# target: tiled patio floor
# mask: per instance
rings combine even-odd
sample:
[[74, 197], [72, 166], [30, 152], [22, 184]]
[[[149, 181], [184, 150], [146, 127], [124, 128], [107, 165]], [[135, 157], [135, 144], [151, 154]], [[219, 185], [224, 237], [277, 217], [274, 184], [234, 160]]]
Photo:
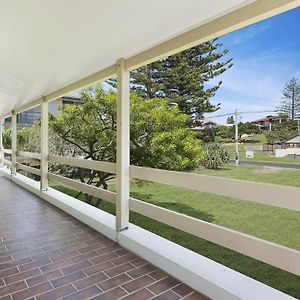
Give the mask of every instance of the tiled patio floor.
[[66, 299], [70, 300], [83, 299], [140, 299], [207, 299], [183, 284], [124, 249], [114, 242], [70, 216], [13, 183], [0, 175], [0, 300], [34, 299], [38, 300], [53, 299]]

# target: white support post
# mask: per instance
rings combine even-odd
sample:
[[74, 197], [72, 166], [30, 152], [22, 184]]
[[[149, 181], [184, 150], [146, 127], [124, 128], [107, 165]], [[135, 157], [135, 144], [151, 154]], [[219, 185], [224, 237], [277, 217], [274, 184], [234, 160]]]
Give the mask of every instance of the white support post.
[[11, 175], [16, 175], [16, 171], [17, 153], [17, 115], [14, 110], [13, 112], [12, 110], [11, 121], [11, 148], [12, 152], [11, 157]]
[[48, 112], [48, 103], [45, 98], [46, 97], [42, 96], [41, 101], [41, 162], [40, 164], [41, 168], [40, 189], [43, 190], [47, 190], [48, 188], [48, 159], [49, 153], [48, 147], [49, 149], [48, 136], [48, 125], [49, 121]]
[[120, 59], [117, 63], [117, 92], [118, 96], [117, 99], [117, 151], [116, 182], [116, 228], [117, 232], [128, 228], [129, 218], [129, 201], [130, 179], [130, 136], [129, 138], [130, 130], [130, 86], [129, 88], [130, 80], [130, 72], [124, 68], [124, 60]]
[[4, 155], [3, 138], [4, 122], [4, 120], [0, 120], [0, 167], [2, 167], [4, 163]]
[[239, 164], [239, 142], [238, 129], [239, 117], [239, 113], [237, 108], [235, 111], [235, 163], [238, 168]]

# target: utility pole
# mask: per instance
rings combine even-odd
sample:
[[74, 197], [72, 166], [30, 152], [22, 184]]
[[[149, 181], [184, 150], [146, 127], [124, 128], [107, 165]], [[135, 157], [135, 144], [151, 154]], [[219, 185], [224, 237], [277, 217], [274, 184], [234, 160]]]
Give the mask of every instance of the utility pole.
[[238, 109], [236, 109], [235, 112], [235, 164], [238, 168], [239, 164], [239, 147], [238, 130], [238, 125], [239, 119], [238, 121], [239, 115]]

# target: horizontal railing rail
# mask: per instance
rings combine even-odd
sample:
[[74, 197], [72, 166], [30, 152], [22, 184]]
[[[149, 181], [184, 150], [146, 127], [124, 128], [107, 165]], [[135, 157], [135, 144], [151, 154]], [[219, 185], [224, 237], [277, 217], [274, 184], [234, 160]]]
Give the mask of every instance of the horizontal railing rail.
[[23, 156], [24, 157], [38, 159], [40, 160], [41, 158], [41, 154], [39, 153], [30, 152], [22, 151], [17, 151], [17, 155], [19, 156]]
[[12, 150], [10, 149], [3, 149], [3, 153], [8, 154], [12, 154]]
[[11, 166], [11, 161], [6, 159], [3, 159], [3, 164], [9, 166]]
[[243, 254], [269, 264], [300, 276], [300, 252], [296, 250], [292, 249], [273, 243], [239, 232], [214, 224], [179, 213], [151, 204], [132, 198], [130, 198], [130, 209], [135, 212], [143, 215], [198, 237], [212, 242]]
[[71, 179], [58, 175], [52, 173], [48, 173], [48, 178], [53, 181], [75, 190], [85, 193], [100, 199], [110, 202], [114, 204], [116, 203], [116, 194], [113, 192], [109, 191], [90, 185]]
[[[136, 199], [130, 197], [130, 210], [188, 233], [258, 260], [300, 276], [300, 252], [259, 238], [179, 213]], [[134, 166], [130, 166], [130, 174], [131, 178], [140, 179], [213, 194], [280, 207], [300, 211], [300, 204], [298, 199], [300, 194], [300, 189], [295, 187], [291, 187], [226, 178], [171, 171]], [[80, 192], [84, 193], [111, 203], [116, 204], [116, 193], [56, 174], [48, 173], [48, 179], [59, 184]], [[116, 174], [116, 164], [107, 162], [88, 160], [77, 158], [49, 155], [49, 162], [67, 165], [82, 168], [96, 170]], [[41, 170], [37, 169], [17, 163], [18, 168], [33, 174], [40, 176]], [[37, 153], [17, 151], [18, 155], [37, 158], [41, 156]]]
[[39, 169], [28, 166], [25, 165], [20, 163], [16, 163], [17, 168], [22, 170], [26, 172], [28, 172], [34, 174], [38, 176], [41, 176], [41, 170]]
[[201, 192], [205, 192], [222, 196], [231, 197], [241, 200], [245, 200], [262, 204], [270, 205], [293, 210], [300, 211], [300, 188], [294, 187], [276, 185], [272, 184], [226, 178], [195, 174], [163, 170], [159, 169], [131, 166], [130, 169], [130, 176], [134, 178], [185, 188]]
[[74, 158], [59, 156], [49, 155], [49, 162], [68, 165], [76, 167], [95, 170], [114, 174], [116, 173], [116, 164], [114, 163], [100, 161], [88, 160], [80, 158]]

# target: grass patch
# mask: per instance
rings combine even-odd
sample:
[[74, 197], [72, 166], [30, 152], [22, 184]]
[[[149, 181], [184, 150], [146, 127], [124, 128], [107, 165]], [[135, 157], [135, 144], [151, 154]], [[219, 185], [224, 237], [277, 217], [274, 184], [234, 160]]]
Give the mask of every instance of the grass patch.
[[202, 168], [195, 171], [198, 174], [213, 176], [218, 176], [236, 179], [245, 180], [283, 185], [289, 186], [300, 187], [300, 170], [290, 169], [268, 168], [270, 167], [241, 165], [237, 167], [233, 165], [225, 165], [222, 169], [216, 170], [210, 170]]

